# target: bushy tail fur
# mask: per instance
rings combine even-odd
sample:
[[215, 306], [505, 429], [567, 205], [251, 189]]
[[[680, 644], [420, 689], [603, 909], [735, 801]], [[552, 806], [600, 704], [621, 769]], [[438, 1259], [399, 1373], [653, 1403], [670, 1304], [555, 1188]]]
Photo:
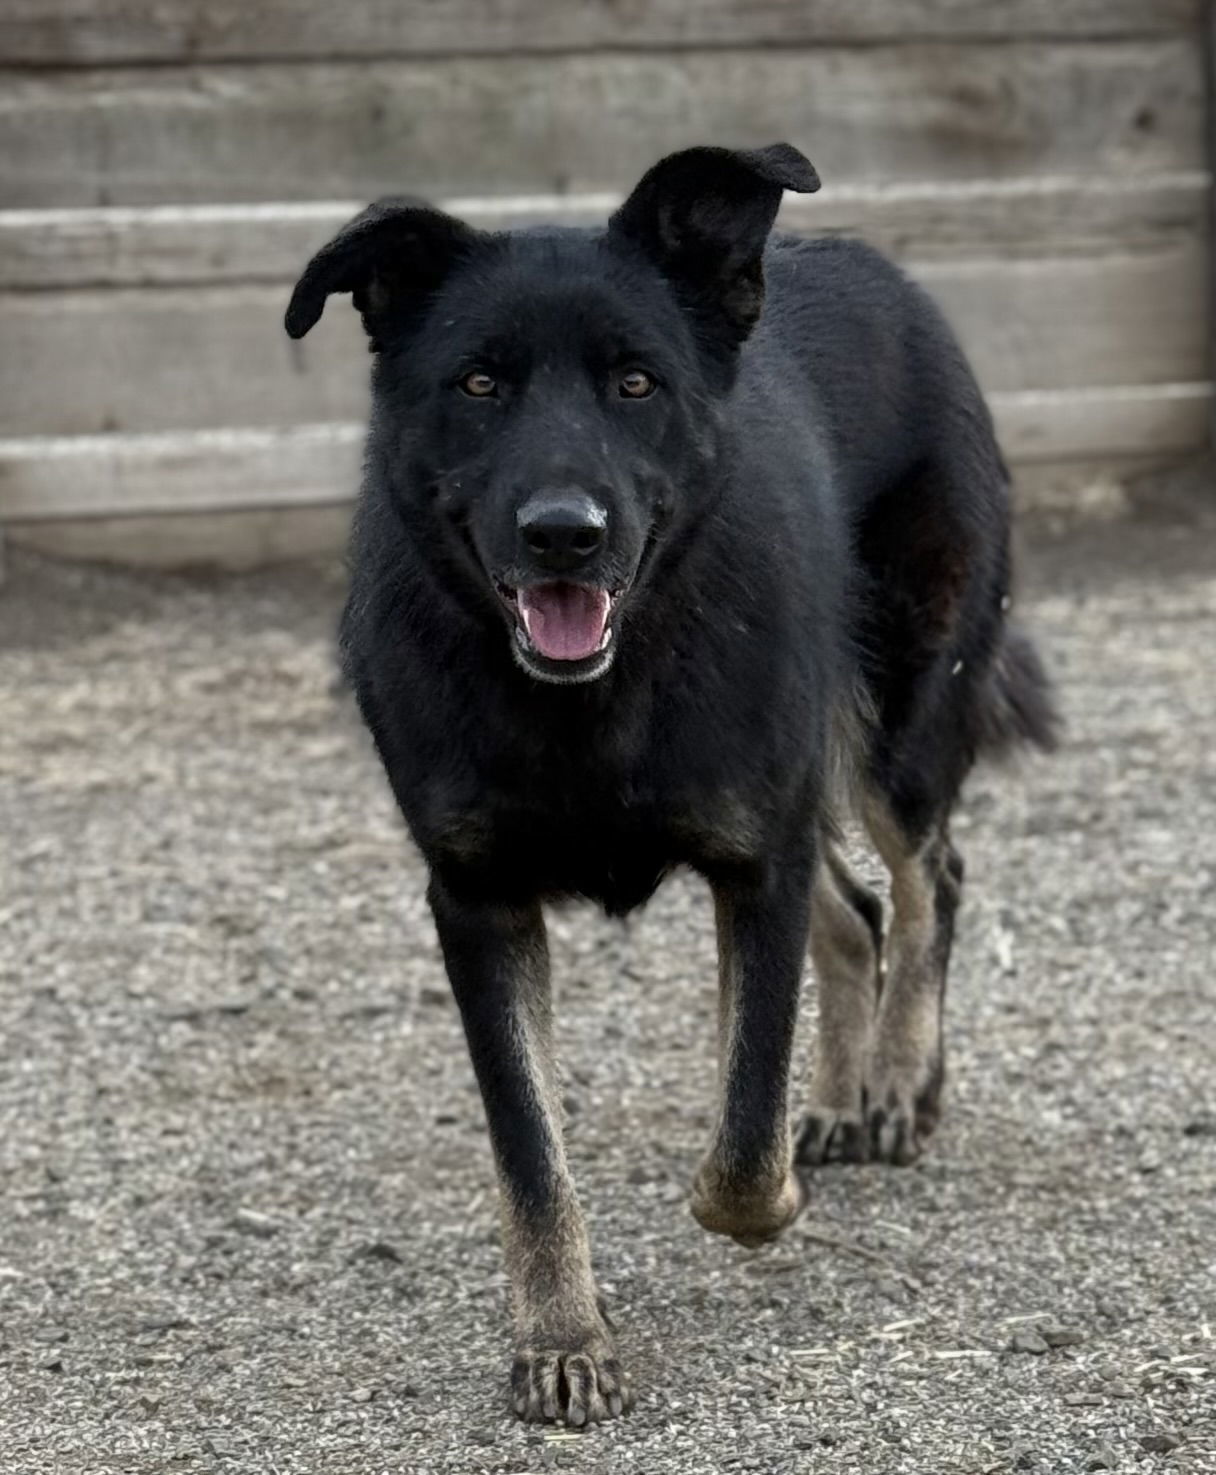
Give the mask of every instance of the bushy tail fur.
[[1060, 719], [1054, 703], [1051, 685], [1034, 645], [1024, 631], [1012, 624], [1007, 627], [1003, 641], [989, 672], [981, 706], [980, 749], [989, 757], [1000, 757], [1009, 754], [1015, 747], [1028, 743], [1045, 752], [1051, 752], [1058, 746]]

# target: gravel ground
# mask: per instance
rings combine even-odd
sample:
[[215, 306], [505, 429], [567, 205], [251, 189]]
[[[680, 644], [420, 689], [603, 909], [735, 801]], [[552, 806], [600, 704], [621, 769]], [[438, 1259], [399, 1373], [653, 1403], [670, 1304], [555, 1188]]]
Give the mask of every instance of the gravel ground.
[[152, 576], [14, 560], [0, 602], [0, 1468], [8, 1475], [229, 1470], [284, 1475], [573, 1470], [659, 1475], [723, 1472], [1216, 1471], [1216, 1069], [1214, 1065], [1216, 536], [1211, 520], [1188, 507], [1033, 540], [1025, 609], [1060, 682], [1070, 733], [1060, 757], [974, 778], [957, 829], [970, 877], [953, 975], [948, 1113], [931, 1156], [914, 1170], [831, 1168], [814, 1177], [810, 1211], [777, 1247], [750, 1253], [701, 1233], [685, 1209], [686, 1184], [708, 1134], [714, 1073], [712, 932], [702, 888], [678, 879], [628, 928], [576, 909], [554, 918], [572, 1156], [640, 1404], [630, 1419], [580, 1435], [518, 1426], [506, 1410], [508, 1331], [489, 1153], [474, 1085], [423, 901], [423, 878], [331, 666], [336, 568], [227, 579]]

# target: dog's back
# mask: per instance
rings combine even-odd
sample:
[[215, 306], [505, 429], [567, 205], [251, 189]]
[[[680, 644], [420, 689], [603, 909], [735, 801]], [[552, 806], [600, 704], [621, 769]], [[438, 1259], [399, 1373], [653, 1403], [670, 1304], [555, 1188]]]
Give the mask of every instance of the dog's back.
[[[773, 397], [773, 381], [794, 364], [804, 382], [809, 416], [830, 445], [831, 475], [845, 509], [856, 564], [854, 648], [865, 685], [884, 717], [874, 738], [880, 751], [891, 722], [916, 726], [915, 695], [930, 703], [941, 686], [931, 678], [934, 651], [950, 651], [950, 692], [961, 728], [959, 761], [968, 767], [978, 753], [1000, 754], [1020, 741], [1051, 749], [1056, 724], [1045, 676], [1029, 641], [1010, 620], [1009, 479], [981, 391], [949, 325], [931, 298], [880, 252], [857, 240], [775, 237], [766, 255], [767, 311], [746, 352], [742, 380], [761, 400]], [[933, 717], [926, 717], [935, 745], [942, 738]]]

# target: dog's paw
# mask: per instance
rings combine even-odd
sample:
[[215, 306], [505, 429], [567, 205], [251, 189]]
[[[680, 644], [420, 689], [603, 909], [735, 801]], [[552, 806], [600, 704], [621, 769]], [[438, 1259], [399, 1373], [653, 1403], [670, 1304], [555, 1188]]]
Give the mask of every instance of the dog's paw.
[[831, 1163], [860, 1164], [869, 1161], [869, 1127], [861, 1110], [849, 1112], [813, 1106], [806, 1114], [797, 1134], [794, 1161], [803, 1166], [813, 1167]]
[[909, 1071], [876, 1071], [872, 1087], [868, 1092], [867, 1129], [870, 1160], [901, 1166], [912, 1165], [922, 1154], [939, 1120], [942, 1071], [941, 1062], [934, 1062], [930, 1068], [917, 1073]]
[[724, 1235], [749, 1248], [757, 1248], [776, 1239], [797, 1217], [806, 1202], [805, 1188], [795, 1172], [788, 1172], [784, 1181], [775, 1192], [741, 1191], [723, 1182], [716, 1170], [708, 1163], [703, 1165], [694, 1182], [690, 1197], [690, 1210], [701, 1226], [710, 1232]]
[[620, 1415], [630, 1407], [633, 1399], [608, 1337], [594, 1334], [577, 1351], [530, 1345], [517, 1350], [511, 1376], [513, 1406], [517, 1415], [528, 1422], [558, 1422], [577, 1428]]

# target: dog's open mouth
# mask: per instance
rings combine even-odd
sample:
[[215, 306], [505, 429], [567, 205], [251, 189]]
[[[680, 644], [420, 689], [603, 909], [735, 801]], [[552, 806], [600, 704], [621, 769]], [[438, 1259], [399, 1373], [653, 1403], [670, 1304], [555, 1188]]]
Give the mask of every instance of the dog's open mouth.
[[515, 589], [499, 583], [498, 592], [515, 615], [514, 650], [517, 661], [529, 675], [541, 680], [562, 684], [591, 681], [603, 675], [613, 662], [615, 634], [611, 622], [616, 596], [609, 590], [565, 582], [551, 582]]

